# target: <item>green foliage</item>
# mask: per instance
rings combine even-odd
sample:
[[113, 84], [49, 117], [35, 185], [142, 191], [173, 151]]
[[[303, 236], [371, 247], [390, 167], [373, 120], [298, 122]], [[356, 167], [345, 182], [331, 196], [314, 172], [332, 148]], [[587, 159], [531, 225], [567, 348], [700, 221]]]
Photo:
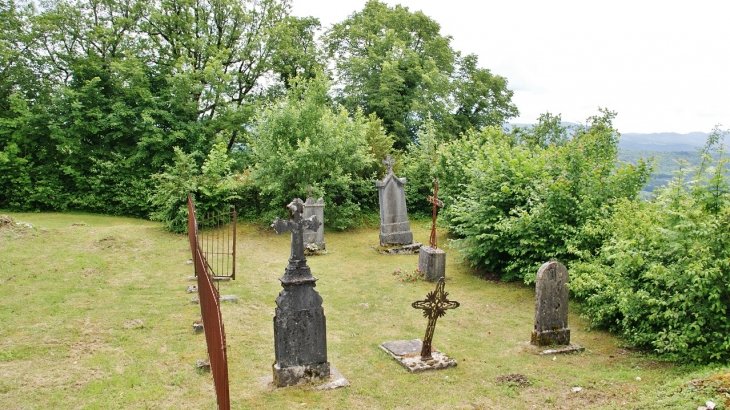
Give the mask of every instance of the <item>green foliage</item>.
[[382, 143], [388, 140], [382, 135], [372, 135], [383, 132], [378, 124], [368, 120], [358, 113], [350, 119], [344, 109], [330, 106], [327, 102], [328, 82], [321, 76], [310, 80], [297, 79], [287, 95], [257, 114], [251, 132], [251, 159], [254, 165], [251, 171], [251, 181], [260, 193], [260, 202], [263, 209], [262, 219], [269, 220], [282, 215], [286, 205], [295, 197], [306, 197], [308, 185], [313, 186], [313, 197], [324, 197], [326, 204], [325, 222], [327, 227], [340, 230], [358, 224], [362, 211], [375, 209], [374, 180], [380, 164], [373, 156], [371, 142], [376, 141], [383, 148]]
[[325, 46], [331, 58], [335, 60], [334, 73], [340, 89], [336, 99], [352, 113], [360, 109], [366, 114], [375, 113], [383, 121], [386, 131], [394, 137], [396, 149], [405, 149], [411, 143], [417, 143], [416, 137], [426, 118], [432, 117], [440, 127], [439, 131], [453, 137], [469, 129], [501, 124], [519, 112], [511, 101], [512, 93], [507, 87], [506, 79], [491, 74], [489, 70], [478, 68], [476, 55], [470, 55], [463, 58], [450, 47], [451, 38], [441, 34], [439, 23], [421, 12], [410, 12], [408, 8], [398, 5], [391, 7], [376, 0], [369, 0], [361, 11], [354, 13], [346, 20], [333, 26], [325, 35]]
[[[583, 301], [584, 313], [594, 324], [618, 333], [631, 343], [654, 351], [669, 359], [690, 362], [727, 362], [730, 356], [730, 234], [727, 228], [730, 221], [730, 192], [724, 171], [727, 161], [718, 142], [720, 132], [716, 130], [701, 154], [705, 160], [696, 171], [693, 179], [687, 182], [686, 171], [681, 171], [669, 185], [660, 189], [654, 201], [621, 201], [612, 217], [605, 222], [612, 232], [597, 254], [574, 265], [571, 271], [571, 289], [577, 299]], [[719, 160], [714, 162], [711, 150]]]
[[[600, 221], [610, 215], [616, 200], [622, 198], [634, 199], [651, 171], [647, 164], [616, 166], [617, 132], [612, 127], [613, 113], [603, 110], [600, 115], [590, 118], [586, 127], [577, 130], [570, 142], [560, 138], [549, 143], [530, 143], [530, 141], [547, 141], [543, 138], [519, 139], [496, 130], [487, 130], [477, 135], [468, 135], [461, 141], [454, 141], [446, 146], [441, 161], [441, 179], [453, 185], [447, 193], [453, 202], [444, 213], [452, 233], [461, 237], [453, 242], [473, 266], [501, 275], [503, 280], [520, 280], [533, 283], [538, 267], [547, 260], [556, 259], [568, 264], [582, 255], [589, 255], [599, 247], [606, 232], [601, 228]], [[552, 120], [548, 116], [540, 120]], [[539, 130], [551, 127], [535, 127]]]
[[166, 229], [178, 233], [185, 233], [187, 229], [187, 195], [191, 194], [196, 206], [196, 210], [199, 215], [204, 215], [216, 212], [227, 211], [229, 206], [242, 197], [240, 193], [243, 189], [241, 180], [238, 175], [232, 172], [231, 167], [234, 161], [227, 155], [225, 143], [221, 142], [214, 145], [200, 169], [195, 160], [196, 153], [186, 154], [179, 147], [174, 147], [175, 159], [171, 166], [166, 166], [164, 172], [152, 176], [155, 183], [154, 191], [150, 196], [150, 201], [155, 211], [150, 214], [151, 219], [163, 222]]

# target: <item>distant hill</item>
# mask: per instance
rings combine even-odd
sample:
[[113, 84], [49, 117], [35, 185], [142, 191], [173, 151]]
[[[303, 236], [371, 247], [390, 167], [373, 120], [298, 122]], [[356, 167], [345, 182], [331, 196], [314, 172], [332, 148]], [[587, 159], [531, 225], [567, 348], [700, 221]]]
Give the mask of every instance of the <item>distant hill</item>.
[[[668, 132], [660, 133], [622, 133], [619, 142], [619, 148], [623, 150], [640, 151], [669, 152], [694, 152], [699, 147], [704, 146], [709, 133], [695, 132], [684, 134]], [[515, 126], [524, 127], [529, 127], [534, 124], [507, 124], [505, 128], [508, 130]], [[581, 126], [579, 124], [568, 122], [562, 122], [563, 126], [572, 127]]]

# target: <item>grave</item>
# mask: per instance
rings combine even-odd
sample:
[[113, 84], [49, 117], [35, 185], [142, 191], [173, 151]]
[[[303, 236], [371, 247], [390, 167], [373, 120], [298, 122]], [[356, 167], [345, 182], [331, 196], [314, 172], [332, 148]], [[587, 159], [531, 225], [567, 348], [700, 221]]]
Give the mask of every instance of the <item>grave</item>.
[[568, 326], [568, 289], [567, 284], [569, 279], [567, 267], [556, 261], [551, 261], [542, 265], [538, 271], [536, 281], [536, 298], [534, 328], [531, 335], [531, 344], [539, 347], [561, 345], [566, 347], [558, 349], [551, 349], [549, 354], [573, 352], [584, 350], [584, 347], [570, 343], [570, 330]]
[[448, 292], [445, 292], [445, 278], [442, 277], [438, 281], [436, 289], [428, 293], [426, 299], [412, 303], [413, 308], [422, 309], [424, 317], [429, 319], [426, 332], [423, 341], [416, 339], [411, 340], [389, 341], [381, 344], [381, 348], [387, 352], [400, 364], [412, 373], [442, 369], [457, 366], [456, 361], [432, 346], [432, 341], [437, 319], [445, 315], [446, 310], [459, 307], [459, 302], [447, 300]]
[[283, 288], [276, 300], [274, 323], [275, 362], [272, 367], [273, 373], [273, 383], [278, 387], [282, 387], [319, 381], [328, 382], [331, 378], [331, 366], [327, 360], [326, 323], [322, 305], [322, 298], [314, 288], [317, 278], [312, 275], [304, 254], [304, 246], [303, 235], [306, 230], [316, 230], [320, 224], [317, 217], [303, 218], [304, 203], [298, 197], [287, 206], [291, 215], [290, 220], [281, 220], [277, 218], [271, 226], [279, 234], [287, 231], [291, 231], [291, 252], [284, 276], [279, 279]]
[[395, 161], [388, 155], [383, 163], [387, 165], [387, 172], [385, 177], [375, 182], [378, 189], [380, 212], [380, 241], [381, 253], [417, 253], [422, 244], [413, 242], [413, 237], [408, 218], [404, 187], [406, 182], [406, 178], [399, 178], [393, 173], [392, 166]]
[[314, 216], [318, 221], [322, 222], [316, 230], [312, 231], [306, 230], [304, 233], [304, 238], [305, 252], [309, 254], [316, 254], [325, 250], [324, 231], [324, 201], [321, 197], [315, 201], [312, 196], [311, 185], [309, 188], [309, 195], [304, 203], [303, 218], [307, 219]]
[[432, 225], [429, 246], [422, 246], [420, 249], [418, 267], [423, 272], [426, 280], [434, 282], [445, 276], [446, 252], [437, 248], [436, 233], [436, 220], [438, 208], [443, 207], [443, 202], [439, 200], [437, 196], [438, 192], [438, 180], [434, 180], [434, 195], [427, 198], [427, 201], [432, 204], [433, 208], [432, 213]]

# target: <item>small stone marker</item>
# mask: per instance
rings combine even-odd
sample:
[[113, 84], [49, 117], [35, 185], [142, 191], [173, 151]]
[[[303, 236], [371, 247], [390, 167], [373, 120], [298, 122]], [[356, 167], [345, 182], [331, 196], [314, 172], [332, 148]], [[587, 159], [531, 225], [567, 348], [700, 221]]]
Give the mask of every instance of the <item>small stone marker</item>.
[[423, 314], [429, 321], [423, 342], [418, 339], [385, 342], [381, 344], [381, 348], [390, 354], [402, 365], [412, 373], [421, 371], [441, 369], [456, 366], [458, 362], [431, 346], [437, 319], [445, 315], [446, 310], [459, 307], [459, 302], [447, 300], [448, 292], [444, 292], [445, 278], [440, 278], [436, 288], [433, 292], [429, 292], [425, 300], [413, 302], [412, 307], [424, 310]]
[[387, 165], [387, 172], [385, 177], [381, 180], [376, 181], [376, 185], [378, 189], [380, 212], [380, 247], [390, 247], [403, 248], [396, 252], [382, 251], [381, 253], [416, 253], [422, 244], [413, 242], [413, 236], [408, 219], [404, 186], [406, 182], [406, 178], [399, 178], [392, 172], [392, 165], [395, 161], [388, 155], [383, 163]]
[[[324, 222], [324, 201], [321, 197], [315, 201], [312, 196], [311, 185], [309, 188], [309, 195], [304, 203], [303, 218], [307, 219], [315, 216], [319, 222]], [[305, 229], [304, 236], [305, 251], [312, 248], [314, 244], [317, 250], [321, 251], [325, 251], [324, 230], [324, 223], [321, 223], [317, 229], [312, 231]]]
[[445, 271], [446, 255], [445, 251], [437, 248], [436, 237], [436, 220], [438, 208], [443, 206], [443, 202], [439, 200], [437, 196], [438, 192], [438, 180], [434, 180], [434, 195], [427, 198], [427, 201], [433, 205], [432, 218], [432, 226], [429, 246], [422, 246], [419, 253], [419, 258], [418, 267], [423, 272], [426, 279], [431, 282], [437, 281], [440, 278], [445, 277]]
[[279, 279], [283, 288], [276, 300], [274, 323], [275, 362], [272, 367], [274, 385], [282, 387], [318, 381], [328, 381], [332, 378], [330, 364], [327, 360], [326, 325], [321, 296], [314, 289], [317, 278], [312, 276], [310, 267], [306, 264], [303, 236], [304, 230], [316, 230], [320, 224], [315, 215], [305, 220], [302, 216], [304, 204], [298, 197], [287, 206], [291, 215], [289, 220], [284, 221], [277, 218], [271, 226], [279, 234], [286, 231], [291, 231], [291, 252], [284, 276]]
[[[567, 267], [556, 261], [551, 261], [542, 265], [537, 273], [536, 286], [536, 296], [534, 328], [531, 335], [531, 344], [537, 346], [570, 345], [570, 330], [568, 326], [568, 289], [567, 284], [569, 279]], [[583, 350], [580, 346], [574, 345], [564, 352]], [[562, 349], [554, 350], [550, 353], [561, 353]]]

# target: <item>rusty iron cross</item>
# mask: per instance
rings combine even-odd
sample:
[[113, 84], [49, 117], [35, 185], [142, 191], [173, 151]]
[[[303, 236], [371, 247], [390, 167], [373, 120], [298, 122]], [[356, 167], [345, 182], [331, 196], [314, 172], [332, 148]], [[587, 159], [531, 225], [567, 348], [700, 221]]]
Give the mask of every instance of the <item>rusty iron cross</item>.
[[429, 319], [425, 336], [423, 341], [421, 353], [421, 361], [432, 360], [431, 350], [431, 346], [437, 319], [445, 315], [447, 309], [454, 309], [460, 306], [460, 303], [456, 301], [451, 301], [447, 299], [448, 293], [444, 291], [445, 284], [445, 280], [442, 276], [438, 282], [436, 289], [432, 292], [428, 293], [425, 300], [417, 301], [412, 303], [412, 307], [418, 309], [423, 309], [423, 316]]
[[393, 173], [392, 168], [392, 166], [395, 162], [395, 160], [391, 158], [389, 154], [387, 154], [385, 160], [382, 161], [382, 163], [387, 165], [387, 171], [386, 175], [392, 174]]
[[444, 206], [443, 202], [437, 198], [438, 188], [438, 181], [436, 178], [434, 181], [434, 192], [433, 196], [428, 196], [427, 201], [433, 205], [432, 218], [432, 226], [429, 245], [433, 249], [437, 249], [436, 234], [436, 225], [437, 209]]

